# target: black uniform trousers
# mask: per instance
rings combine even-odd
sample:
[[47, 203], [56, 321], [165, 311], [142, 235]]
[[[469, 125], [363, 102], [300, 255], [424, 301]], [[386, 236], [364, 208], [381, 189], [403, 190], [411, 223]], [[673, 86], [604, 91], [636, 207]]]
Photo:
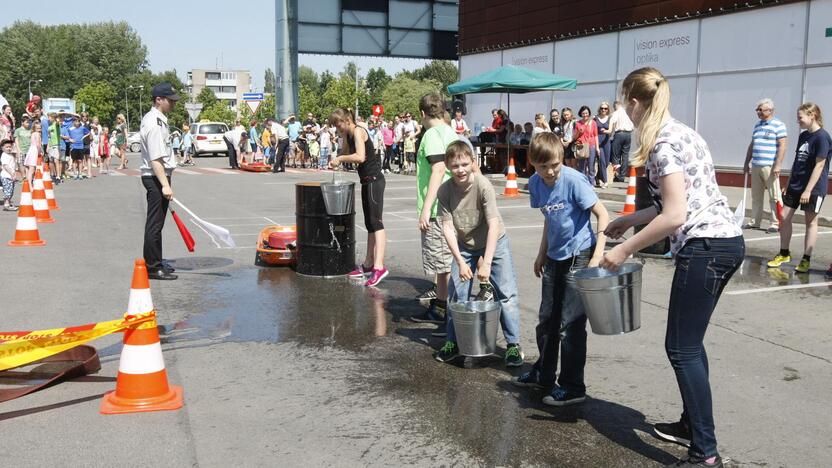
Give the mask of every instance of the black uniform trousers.
[[[144, 236], [144, 241], [143, 254], [148, 271], [157, 270], [162, 267], [162, 233], [169, 205], [169, 201], [162, 194], [162, 186], [158, 179], [154, 176], [142, 176], [141, 180], [147, 192], [147, 213]], [[170, 185], [170, 175], [167, 175], [168, 182]]]
[[223, 137], [224, 140], [227, 146], [227, 153], [230, 167], [234, 169], [239, 169], [237, 161], [237, 149], [233, 143], [227, 138]]
[[285, 171], [285, 154], [290, 142], [289, 138], [284, 138], [286, 139], [279, 140], [276, 147], [275, 155], [276, 157], [272, 172]]

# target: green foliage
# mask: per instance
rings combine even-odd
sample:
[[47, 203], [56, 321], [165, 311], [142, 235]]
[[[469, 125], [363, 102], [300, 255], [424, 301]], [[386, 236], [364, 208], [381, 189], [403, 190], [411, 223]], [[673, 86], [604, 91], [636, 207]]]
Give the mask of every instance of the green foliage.
[[226, 104], [220, 101], [216, 101], [210, 106], [203, 108], [202, 112], [200, 113], [199, 120], [206, 120], [214, 122], [223, 122], [232, 127], [237, 117], [235, 112], [228, 108]]
[[76, 92], [74, 97], [78, 109], [85, 109], [92, 116], [106, 117], [108, 121], [110, 116], [112, 115], [115, 108], [115, 101], [116, 97], [115, 92], [107, 82], [99, 81], [94, 82], [89, 82]]
[[275, 74], [271, 68], [266, 68], [264, 76], [264, 93], [274, 93], [276, 84], [276, 78]]
[[450, 97], [447, 92], [447, 86], [459, 80], [459, 72], [458, 67], [449, 61], [433, 60], [423, 67], [410, 72], [402, 72], [403, 75], [418, 81], [432, 80], [440, 85], [442, 94], [446, 99]]
[[320, 92], [321, 88], [320, 82], [318, 76], [313, 69], [307, 66], [300, 66], [298, 69], [298, 82], [300, 86], [306, 86], [308, 90], [315, 92]]
[[[0, 88], [17, 114], [22, 110], [28, 98], [27, 80], [42, 79], [41, 83], [33, 84], [33, 92], [45, 98], [56, 97], [72, 97], [88, 82], [107, 82], [116, 94], [123, 98], [123, 91], [136, 75], [142, 73], [146, 68], [147, 51], [135, 30], [125, 22], [109, 22], [89, 24], [40, 25], [30, 21], [18, 21], [0, 32]], [[112, 116], [99, 116], [108, 121]]]
[[383, 103], [382, 100], [383, 91], [392, 79], [383, 68], [374, 69], [374, 68], [369, 70], [366, 79], [367, 89], [372, 103]]
[[203, 111], [208, 108], [214, 105], [218, 100], [214, 92], [210, 88], [204, 87], [196, 97], [196, 101], [203, 104]]
[[321, 118], [326, 118], [322, 114], [324, 111], [322, 105], [321, 93], [318, 89], [314, 89], [305, 84], [301, 83], [299, 86], [299, 100], [298, 98], [299, 112], [298, 117], [300, 118], [310, 112], [317, 116], [321, 116]]
[[385, 114], [389, 116], [397, 115], [409, 112], [418, 120], [419, 112], [418, 101], [425, 94], [436, 91], [439, 87], [439, 83], [432, 80], [426, 80], [418, 81], [402, 75], [399, 75], [390, 82], [386, 87], [383, 93], [383, 100], [385, 108]]

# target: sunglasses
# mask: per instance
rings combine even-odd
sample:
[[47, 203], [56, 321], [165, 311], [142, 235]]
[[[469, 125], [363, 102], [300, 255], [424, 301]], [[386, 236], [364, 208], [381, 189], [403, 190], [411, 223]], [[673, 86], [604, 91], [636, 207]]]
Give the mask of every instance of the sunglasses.
[[756, 112], [767, 112], [772, 110], [770, 109], [768, 109], [758, 108], [757, 107]]
[[610, 109], [607, 107], [601, 107], [600, 110], [605, 111]]

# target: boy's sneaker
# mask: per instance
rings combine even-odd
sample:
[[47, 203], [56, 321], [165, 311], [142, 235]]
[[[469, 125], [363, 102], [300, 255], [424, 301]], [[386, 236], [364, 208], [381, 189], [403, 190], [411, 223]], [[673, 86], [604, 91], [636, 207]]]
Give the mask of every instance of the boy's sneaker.
[[721, 457], [717, 456], [712, 458], [712, 462], [708, 462], [708, 459], [696, 456], [688, 456], [671, 465], [665, 465], [668, 467], [697, 467], [720, 468], [724, 467]]
[[428, 290], [423, 293], [416, 298], [421, 302], [425, 302], [434, 300], [437, 298], [436, 289], [436, 285], [434, 284], [431, 289]]
[[389, 273], [389, 270], [385, 268], [379, 269], [373, 268], [369, 280], [365, 282], [365, 286], [370, 287], [374, 287], [380, 283]]
[[439, 305], [437, 299], [433, 299], [427, 311], [423, 314], [411, 317], [411, 320], [418, 323], [431, 323], [444, 324], [446, 319], [446, 313], [445, 306]]
[[790, 255], [783, 255], [777, 254], [773, 259], [767, 262], [767, 266], [771, 268], [775, 268], [780, 267], [783, 263], [787, 263], [791, 261]]
[[547, 385], [539, 381], [539, 372], [535, 369], [531, 369], [531, 370], [519, 376], [511, 381], [513, 385], [520, 387], [525, 387], [548, 388], [553, 385]]
[[475, 298], [476, 301], [492, 301], [495, 296], [493, 287], [490, 283], [486, 282], [480, 284], [479, 292]]
[[779, 233], [779, 228], [776, 226], [771, 226], [767, 228], [766, 233], [770, 234]]
[[364, 278], [365, 275], [370, 274], [373, 270], [372, 266], [370, 267], [364, 267], [362, 263], [362, 265], [358, 265], [355, 269], [348, 274], [348, 278]]
[[803, 258], [795, 269], [796, 272], [801, 273], [805, 273], [809, 272], [810, 268], [810, 260], [808, 260], [804, 258], [804, 260]]
[[523, 366], [524, 362], [524, 355], [518, 344], [512, 344], [508, 346], [504, 358], [506, 367], [519, 367]]
[[660, 423], [654, 424], [654, 431], [657, 437], [662, 440], [679, 444], [690, 448], [691, 440], [691, 431], [687, 424], [684, 420], [672, 423]]
[[440, 362], [448, 362], [458, 357], [459, 355], [459, 349], [456, 343], [451, 341], [446, 341], [442, 348], [434, 355], [435, 359]]
[[554, 406], [565, 406], [580, 403], [585, 401], [585, 395], [579, 395], [570, 393], [562, 387], [556, 387], [551, 393], [543, 398], [542, 402], [547, 405]]
[[430, 333], [431, 336], [436, 337], [446, 337], [447, 335], [447, 325], [448, 324], [444, 323], [438, 326], [435, 330]]

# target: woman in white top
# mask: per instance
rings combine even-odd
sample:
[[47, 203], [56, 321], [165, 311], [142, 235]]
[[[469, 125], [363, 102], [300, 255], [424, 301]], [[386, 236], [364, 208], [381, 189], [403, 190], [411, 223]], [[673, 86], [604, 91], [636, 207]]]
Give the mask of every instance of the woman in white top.
[[462, 111], [457, 110], [451, 122], [451, 127], [453, 128], [457, 135], [466, 136], [470, 133], [470, 129], [465, 121], [462, 117]]
[[669, 112], [670, 88], [664, 76], [653, 67], [632, 71], [621, 84], [627, 114], [637, 128], [636, 145], [630, 161], [634, 167], [645, 167], [654, 206], [614, 220], [605, 231], [612, 239], [620, 238], [630, 227], [647, 224], [643, 229], [606, 253], [601, 263], [602, 267], [616, 271], [630, 255], [669, 236], [676, 265], [670, 293], [665, 344], [665, 349], [676, 375], [683, 402], [683, 410], [680, 422], [654, 425], [659, 438], [689, 446], [688, 457], [676, 466], [723, 467], [717, 451], [707, 357], [703, 342], [710, 318], [727, 283], [743, 261], [745, 249], [742, 233], [716, 181], [713, 162], [706, 142], [697, 132], [672, 117]]
[[538, 113], [535, 117], [534, 127], [532, 131], [532, 139], [536, 135], [540, 133], [544, 133], [551, 132], [547, 121], [544, 114]]

